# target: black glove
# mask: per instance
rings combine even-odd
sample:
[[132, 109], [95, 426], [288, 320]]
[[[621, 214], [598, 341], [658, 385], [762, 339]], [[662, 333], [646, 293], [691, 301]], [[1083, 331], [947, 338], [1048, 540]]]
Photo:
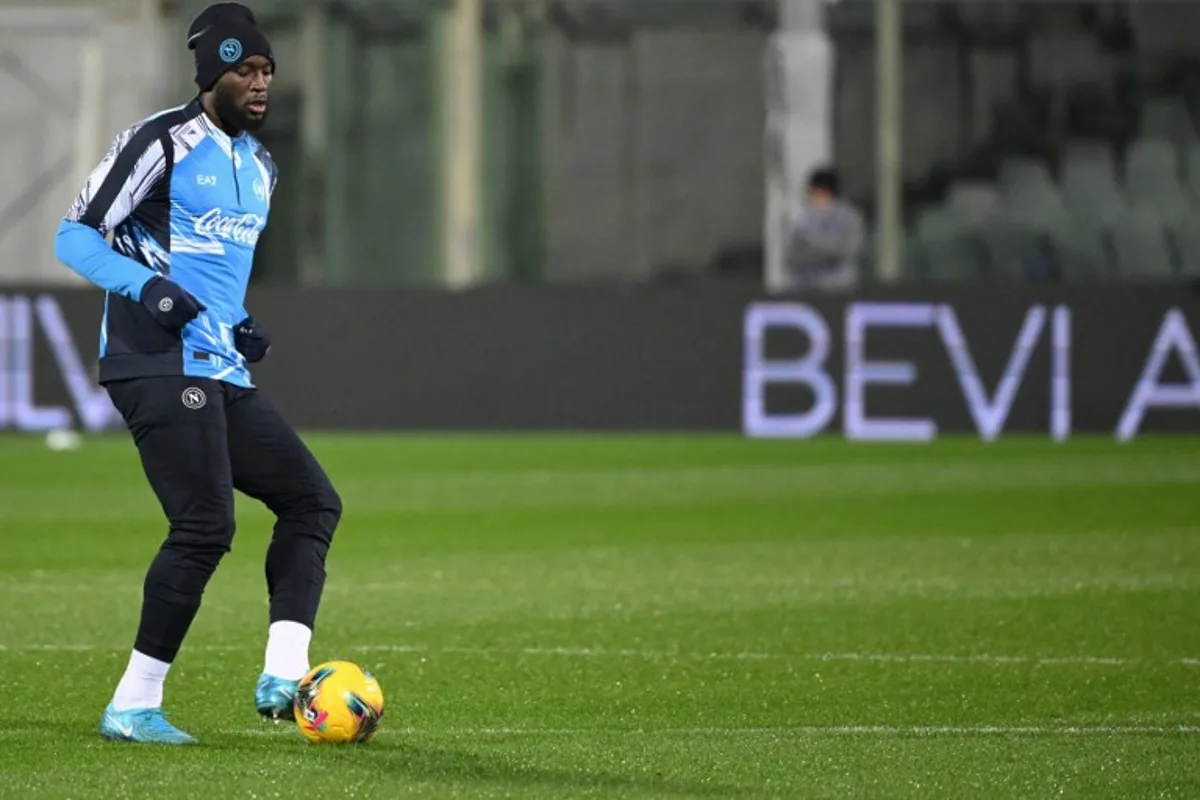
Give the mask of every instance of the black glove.
[[249, 363], [255, 363], [261, 361], [269, 352], [271, 345], [271, 338], [269, 333], [253, 316], [248, 316], [234, 328], [234, 340], [236, 349], [244, 356]]
[[150, 312], [162, 327], [172, 332], [177, 332], [207, 308], [203, 304], [177, 284], [161, 276], [156, 276], [144, 285], [140, 297], [141, 304]]

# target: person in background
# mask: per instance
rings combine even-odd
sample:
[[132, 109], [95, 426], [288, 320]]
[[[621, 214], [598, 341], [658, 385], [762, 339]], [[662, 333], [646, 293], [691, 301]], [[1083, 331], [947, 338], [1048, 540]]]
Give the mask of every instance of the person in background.
[[837, 173], [831, 169], [817, 169], [809, 178], [806, 204], [798, 213], [792, 223], [786, 255], [788, 288], [842, 291], [856, 288], [860, 279], [860, 263], [865, 233], [863, 217], [857, 208], [839, 196], [840, 183]]

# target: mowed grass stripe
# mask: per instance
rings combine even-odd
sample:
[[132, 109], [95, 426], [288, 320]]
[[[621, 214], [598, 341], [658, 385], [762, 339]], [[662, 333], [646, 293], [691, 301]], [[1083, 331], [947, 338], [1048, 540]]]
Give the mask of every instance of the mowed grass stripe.
[[[1045, 656], [978, 654], [882, 653], [856, 652], [684, 652], [561, 646], [553, 647], [500, 648], [443, 646], [419, 644], [349, 644], [332, 648], [340, 652], [366, 654], [456, 655], [487, 657], [545, 657], [599, 659], [632, 659], [658, 661], [769, 661], [825, 663], [830, 662], [846, 662], [871, 664], [962, 665], [1065, 667], [1125, 667], [1143, 665], [1168, 665], [1200, 668], [1200, 658], [1138, 658], [1107, 656]], [[0, 644], [0, 654], [23, 654], [121, 652], [128, 648], [107, 644]], [[192, 644], [188, 650], [206, 653], [251, 653], [246, 645], [220, 644]]]
[[[772, 465], [555, 470], [424, 472], [382, 461], [371, 465], [371, 469], [350, 479], [339, 475], [338, 487], [352, 514], [443, 511], [459, 512], [488, 509], [585, 508], [671, 506], [820, 497], [854, 497], [911, 493], [994, 492], [1030, 489], [1180, 485], [1200, 483], [1200, 460], [1191, 455], [1133, 453], [1129, 455], [1064, 456], [1020, 460], [954, 459], [922, 465], [888, 463]], [[0, 487], [0, 515], [31, 522], [75, 519], [129, 519], [161, 516], [139, 475], [126, 468], [120, 482], [103, 479], [48, 487], [43, 482], [22, 480], [19, 474]]]

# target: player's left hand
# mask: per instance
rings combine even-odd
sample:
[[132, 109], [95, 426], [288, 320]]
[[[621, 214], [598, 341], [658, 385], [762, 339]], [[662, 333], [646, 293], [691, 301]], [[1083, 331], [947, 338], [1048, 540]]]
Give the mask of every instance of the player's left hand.
[[271, 338], [269, 333], [253, 316], [249, 316], [234, 327], [234, 341], [236, 349], [244, 356], [249, 363], [255, 363], [261, 361], [269, 352], [271, 345]]

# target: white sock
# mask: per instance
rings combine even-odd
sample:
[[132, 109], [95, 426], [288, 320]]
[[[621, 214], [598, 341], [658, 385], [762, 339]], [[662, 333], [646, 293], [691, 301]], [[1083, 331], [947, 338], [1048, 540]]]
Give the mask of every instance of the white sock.
[[308, 650], [313, 630], [302, 624], [290, 621], [278, 621], [270, 625], [265, 657], [264, 673], [285, 680], [299, 680], [310, 670]]
[[116, 711], [122, 711], [138, 708], [157, 708], [161, 706], [163, 695], [163, 685], [171, 665], [133, 650], [127, 668], [115, 691], [112, 704]]

